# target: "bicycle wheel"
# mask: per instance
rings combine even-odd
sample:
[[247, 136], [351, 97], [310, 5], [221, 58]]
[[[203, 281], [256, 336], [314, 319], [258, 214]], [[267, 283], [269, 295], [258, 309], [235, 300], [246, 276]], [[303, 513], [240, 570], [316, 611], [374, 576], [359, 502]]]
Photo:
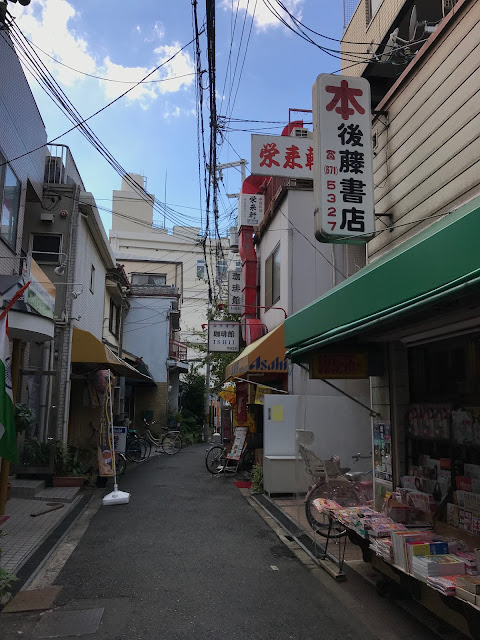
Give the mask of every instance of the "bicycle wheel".
[[163, 437], [161, 441], [161, 447], [164, 453], [171, 455], [175, 455], [181, 450], [182, 446], [182, 441], [180, 433], [167, 432]]
[[209, 449], [206, 455], [205, 461], [207, 470], [212, 474], [217, 475], [224, 469], [226, 461], [226, 455], [225, 448], [219, 445], [215, 445]]
[[139, 439], [145, 447], [145, 459], [149, 458], [151, 454], [151, 450], [152, 446], [150, 441], [149, 440], [149, 439], [144, 436], [140, 436]]
[[120, 476], [124, 474], [126, 470], [127, 462], [125, 457], [123, 454], [116, 452], [115, 457], [116, 476]]
[[305, 512], [308, 523], [314, 532], [324, 537], [328, 537], [330, 528], [330, 537], [337, 538], [344, 536], [347, 530], [340, 524], [333, 521], [330, 527], [330, 520], [328, 516], [320, 511], [314, 506], [313, 501], [318, 498], [330, 499], [335, 500], [333, 488], [331, 484], [322, 482], [314, 486], [307, 495], [305, 503]]
[[137, 463], [143, 462], [146, 458], [146, 449], [145, 445], [143, 441], [137, 438], [133, 438], [130, 442], [127, 443], [126, 451], [125, 453], [127, 460]]

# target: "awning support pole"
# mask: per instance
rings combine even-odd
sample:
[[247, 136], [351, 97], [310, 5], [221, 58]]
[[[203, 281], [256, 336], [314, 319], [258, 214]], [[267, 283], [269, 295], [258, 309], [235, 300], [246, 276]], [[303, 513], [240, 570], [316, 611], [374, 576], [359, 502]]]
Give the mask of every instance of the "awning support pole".
[[[372, 418], [379, 417], [380, 414], [367, 405], [364, 404], [354, 397], [335, 385], [325, 379], [320, 378], [323, 382], [336, 390], [343, 395], [347, 397], [360, 406], [367, 410]], [[303, 369], [309, 372], [309, 368], [301, 363], [295, 363]]]

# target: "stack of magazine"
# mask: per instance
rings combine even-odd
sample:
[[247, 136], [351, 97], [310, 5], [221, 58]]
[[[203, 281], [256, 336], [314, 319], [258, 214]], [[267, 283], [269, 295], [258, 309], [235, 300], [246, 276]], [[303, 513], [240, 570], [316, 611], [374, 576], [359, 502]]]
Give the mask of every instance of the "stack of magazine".
[[412, 557], [412, 574], [420, 580], [426, 582], [428, 577], [441, 577], [453, 575], [465, 575], [465, 563], [459, 558], [451, 554], [444, 555], [418, 556]]

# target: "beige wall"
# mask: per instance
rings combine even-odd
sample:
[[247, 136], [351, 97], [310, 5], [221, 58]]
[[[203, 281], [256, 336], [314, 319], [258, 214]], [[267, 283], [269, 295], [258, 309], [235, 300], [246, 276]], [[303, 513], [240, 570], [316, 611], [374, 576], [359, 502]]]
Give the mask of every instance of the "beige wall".
[[167, 421], [168, 403], [168, 382], [158, 382], [156, 387], [144, 387], [138, 386], [135, 390], [135, 412], [134, 427], [138, 429], [143, 430], [144, 425], [143, 420], [143, 411], [153, 411], [154, 419], [157, 423], [154, 430], [158, 430], [162, 427], [166, 426]]
[[[375, 53], [377, 46], [387, 34], [396, 16], [408, 0], [384, 0], [369, 24], [367, 26], [367, 0], [360, 0], [356, 10], [349, 23], [343, 37], [344, 42], [341, 46], [342, 51], [348, 59], [342, 60], [342, 74], [353, 76], [361, 76], [366, 68], [366, 64], [351, 65], [356, 53]], [[362, 44], [351, 44], [358, 42]]]
[[[376, 213], [393, 213], [393, 220], [398, 229], [380, 234], [368, 244], [369, 259], [374, 259], [439, 218], [423, 221], [426, 217], [448, 212], [479, 194], [480, 140], [478, 133], [480, 122], [480, 2], [472, 2], [468, 9], [460, 14], [437, 39], [406, 80], [382, 108], [388, 111], [388, 126], [385, 128], [385, 117], [379, 117], [374, 123], [374, 129], [380, 134], [374, 163]], [[381, 229], [382, 223], [377, 221], [377, 228]]]

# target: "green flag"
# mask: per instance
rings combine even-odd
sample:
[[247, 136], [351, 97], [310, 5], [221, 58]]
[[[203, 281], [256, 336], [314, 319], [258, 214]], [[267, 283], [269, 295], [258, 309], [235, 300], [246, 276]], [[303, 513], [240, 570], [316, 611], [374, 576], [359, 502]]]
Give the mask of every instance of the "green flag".
[[8, 335], [8, 315], [5, 315], [0, 321], [0, 457], [15, 463], [18, 462], [17, 437], [15, 423], [15, 412], [13, 400], [12, 387], [11, 368], [10, 347]]

